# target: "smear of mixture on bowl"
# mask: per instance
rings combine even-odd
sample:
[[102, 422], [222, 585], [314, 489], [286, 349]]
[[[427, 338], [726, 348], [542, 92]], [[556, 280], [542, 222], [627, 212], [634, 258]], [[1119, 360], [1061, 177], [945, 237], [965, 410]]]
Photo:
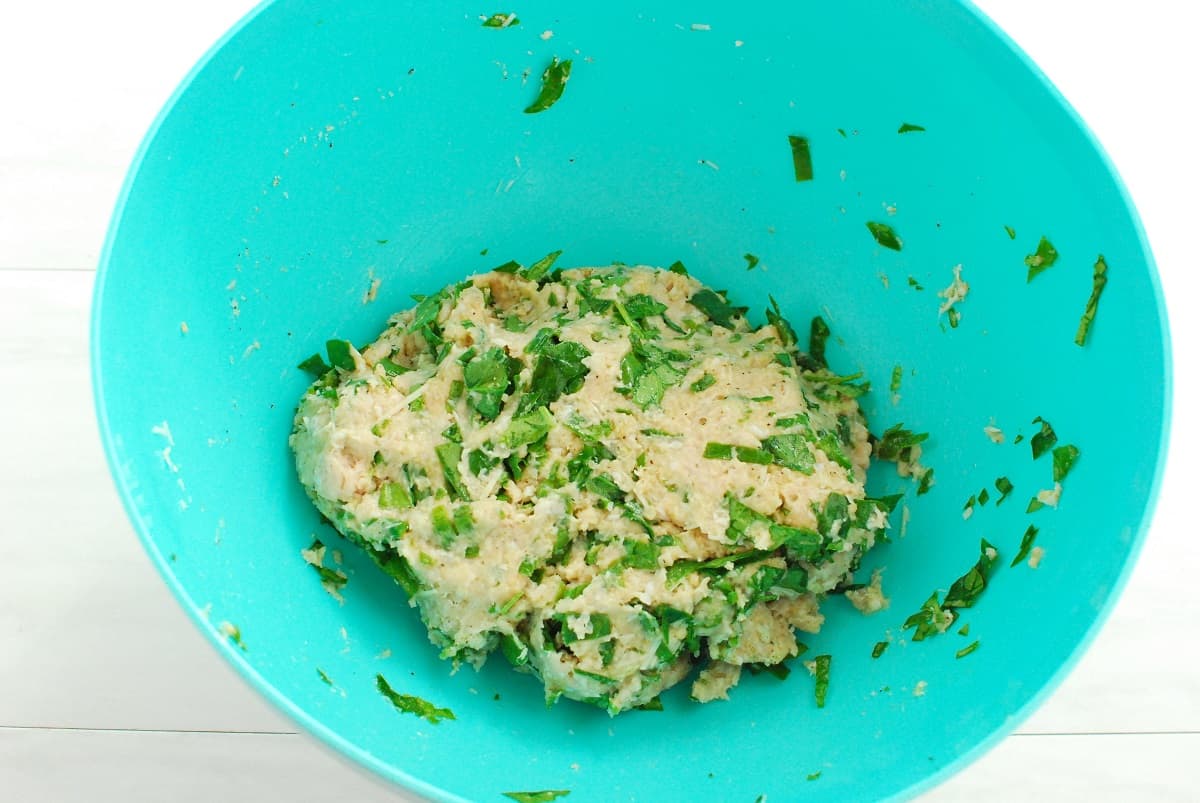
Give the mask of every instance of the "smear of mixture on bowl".
[[480, 665], [497, 648], [516, 666], [539, 676], [551, 701], [563, 695], [617, 712], [645, 705], [700, 666], [691, 695], [700, 702], [725, 697], [744, 667], [776, 666], [799, 652], [795, 631], [816, 632], [823, 622], [818, 603], [830, 592], [845, 592], [865, 612], [885, 604], [878, 583], [854, 584], [853, 572], [884, 530], [897, 498], [868, 499], [863, 486], [872, 449], [857, 398], [866, 388], [826, 367], [819, 318], [807, 354], [772, 299], [765, 326], [752, 329], [742, 308], [688, 276], [681, 264], [668, 270], [620, 266], [553, 271], [554, 254], [527, 268], [512, 263], [445, 288], [391, 318], [386, 332], [361, 351], [345, 341], [328, 342], [329, 367], [316, 357], [306, 364], [322, 373], [300, 402], [291, 439], [300, 479], [319, 511], [405, 588], [444, 658]]

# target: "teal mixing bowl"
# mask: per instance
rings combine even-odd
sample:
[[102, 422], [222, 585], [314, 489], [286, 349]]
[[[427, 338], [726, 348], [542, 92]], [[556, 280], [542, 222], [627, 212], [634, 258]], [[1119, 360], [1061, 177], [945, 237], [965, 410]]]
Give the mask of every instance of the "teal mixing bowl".
[[[301, 725], [360, 764], [435, 800], [490, 800], [512, 790], [570, 790], [570, 801], [867, 800], [913, 796], [963, 767], [1027, 716], [1073, 665], [1113, 605], [1144, 536], [1165, 453], [1170, 377], [1164, 303], [1146, 239], [1118, 177], [1078, 118], [1030, 62], [972, 6], [948, 0], [805, 2], [770, 12], [725, 2], [645, 2], [635, 9], [531, 0], [509, 7], [375, 0], [279, 0], [256, 9], [200, 62], [153, 125], [127, 179], [110, 229], [95, 293], [92, 352], [97, 414], [115, 481], [147, 551], [189, 615], [244, 678]], [[863, 567], [883, 567], [891, 608], [866, 618], [835, 597], [808, 653], [833, 655], [827, 705], [820, 710], [799, 660], [790, 678], [748, 677], [725, 703], [691, 704], [683, 686], [664, 696], [664, 710], [609, 716], [571, 701], [546, 708], [539, 683], [494, 658], [479, 673], [440, 661], [402, 590], [322, 523], [297, 483], [287, 445], [294, 407], [309, 380], [295, 365], [333, 337], [366, 343], [416, 294], [512, 259], [528, 262], [561, 247], [561, 265], [684, 262], [696, 277], [760, 311], [771, 293], [795, 323], [820, 313], [831, 323], [830, 363], [843, 373], [862, 371], [876, 387], [863, 401], [874, 432], [899, 422], [930, 434], [924, 458], [937, 482], [924, 496], [886, 464], [872, 471], [873, 489], [906, 491], [907, 520]], [[979, 603], [946, 633], [917, 642], [904, 620], [976, 562], [981, 536], [1000, 550], [998, 567]], [[1039, 415], [1081, 452], [1056, 507], [1027, 512], [1029, 498], [1053, 485], [1051, 457], [1031, 458]], [[345, 553], [344, 605], [333, 598], [299, 554], [315, 535]], [[457, 718], [436, 725], [398, 712], [375, 688], [379, 673], [398, 691], [452, 710]], [[525, 113], [553, 56], [573, 61], [561, 100], [541, 113]], [[1073, 343], [1103, 253], [1109, 280], [1084, 348]], [[970, 289], [955, 328], [938, 307], [958, 265]], [[1030, 523], [1038, 527], [1039, 567], [1010, 564]], [[1059, 257], [1030, 281], [1026, 261], [1045, 235]], [[813, 179], [798, 182], [789, 135], [807, 138]], [[865, 223], [887, 223], [903, 243], [899, 251], [877, 244]], [[517, 11], [509, 27], [485, 27], [479, 14]], [[986, 487], [991, 498], [964, 520], [964, 503]], [[998, 506], [1000, 476], [1016, 489]], [[993, 424], [1005, 435], [998, 445], [983, 430]]]

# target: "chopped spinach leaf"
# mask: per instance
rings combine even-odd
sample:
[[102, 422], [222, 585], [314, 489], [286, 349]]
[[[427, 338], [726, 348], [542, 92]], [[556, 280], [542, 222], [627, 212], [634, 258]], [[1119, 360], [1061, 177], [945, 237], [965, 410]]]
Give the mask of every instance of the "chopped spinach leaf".
[[495, 420], [499, 415], [505, 395], [511, 391], [515, 379], [521, 368], [520, 361], [509, 357], [502, 348], [494, 347], [468, 361], [463, 368], [465, 387], [467, 391], [467, 406], [486, 422]]
[[792, 155], [795, 181], [799, 182], [812, 181], [814, 175], [809, 140], [805, 137], [789, 134], [788, 139]]
[[705, 373], [697, 380], [690, 385], [690, 390], [693, 392], [702, 392], [716, 383], [715, 377], [711, 374]]
[[1039, 531], [1036, 526], [1029, 525], [1022, 538], [1018, 552], [1011, 563], [1009, 567], [1015, 567], [1025, 560], [1029, 555], [1034, 545]]
[[831, 655], [819, 655], [814, 658], [815, 670], [815, 699], [818, 708], [824, 708], [829, 685], [831, 662]]
[[643, 410], [655, 405], [661, 405], [666, 390], [678, 384], [686, 375], [689, 358], [684, 352], [666, 350], [636, 336], [631, 339], [630, 351], [621, 359], [620, 373], [623, 386], [622, 391]]
[[956, 659], [960, 659], [972, 653], [978, 649], [980, 645], [980, 640], [975, 640], [974, 642], [956, 652]]
[[399, 482], [386, 482], [381, 485], [378, 499], [378, 503], [381, 509], [404, 510], [413, 507], [414, 502], [410, 491], [406, 484]]
[[896, 394], [900, 391], [903, 375], [903, 370], [901, 364], [896, 364], [892, 370], [890, 386], [891, 393]]
[[1097, 311], [1100, 298], [1107, 283], [1107, 265], [1104, 257], [1100, 254], [1094, 266], [1093, 277], [1093, 287], [1084, 312], [1081, 318], [1074, 341], [1076, 345], [1081, 347], [1085, 345]]
[[994, 485], [1001, 495], [997, 498], [996, 505], [999, 506], [1012, 493], [1014, 486], [1012, 482], [1006, 477], [1000, 477], [996, 479]]
[[1040, 273], [1050, 268], [1056, 261], [1059, 253], [1044, 235], [1040, 240], [1034, 254], [1026, 256], [1024, 262], [1028, 269], [1027, 282], [1029, 282]]
[[880, 641], [875, 644], [872, 651], [871, 656], [874, 659], [881, 657], [888, 647], [890, 642], [884, 641]]
[[555, 262], [563, 252], [562, 250], [556, 250], [535, 262], [529, 267], [520, 271], [520, 275], [524, 278], [531, 281], [540, 282], [550, 270]]
[[1069, 473], [1080, 455], [1080, 451], [1076, 446], [1068, 444], [1054, 449], [1052, 454], [1053, 464], [1053, 478], [1054, 482], [1059, 483], [1063, 481]]
[[805, 474], [812, 474], [815, 469], [815, 459], [808, 445], [806, 435], [799, 433], [786, 434], [769, 436], [761, 441], [762, 448], [772, 456], [775, 463], [789, 469]]
[[759, 257], [751, 253], [745, 253], [743, 257], [747, 263], [747, 271], [753, 270], [755, 268], [759, 265], [760, 261]]
[[569, 79], [573, 60], [568, 59], [561, 61], [555, 56], [542, 74], [541, 87], [538, 97], [524, 110], [526, 114], [538, 113], [550, 108], [561, 98]]
[[986, 587], [988, 578], [993, 570], [998, 554], [994, 547], [985, 540], [981, 540], [980, 551], [981, 555], [977, 563], [965, 574], [956, 580], [948, 592], [942, 605], [943, 609], [972, 607]]
[[344, 340], [331, 339], [327, 341], [326, 346], [330, 365], [344, 371], [353, 371], [355, 368], [355, 363], [352, 352], [353, 348], [349, 342]]
[[1041, 427], [1040, 431], [1032, 436], [1031, 441], [1031, 448], [1032, 456], [1035, 460], [1039, 458], [1048, 451], [1052, 449], [1057, 442], [1057, 436], [1053, 428], [1050, 423], [1039, 416], [1034, 419], [1032, 423], [1040, 423]]
[[749, 308], [743, 307], [735, 307], [721, 294], [706, 288], [693, 295], [688, 301], [702, 312], [714, 323], [728, 329], [734, 329], [734, 319], [744, 316]]
[[580, 344], [570, 340], [554, 343], [546, 343], [540, 350], [529, 380], [529, 386], [518, 403], [516, 415], [521, 416], [548, 405], [563, 395], [577, 392], [590, 370], [584, 361], [591, 354]]
[[435, 453], [442, 468], [447, 492], [453, 498], [463, 500], [469, 500], [469, 496], [463, 483], [459, 467], [463, 449], [460, 443], [446, 442], [435, 447]]
[[1004, 225], [1004, 229], [1010, 240], [1016, 240], [1016, 232], [1014, 228], [1008, 225]]
[[438, 707], [419, 697], [400, 694], [393, 690], [382, 674], [376, 674], [376, 686], [379, 692], [400, 712], [413, 714], [422, 718], [435, 725], [444, 720], [456, 720], [455, 714], [449, 709]]
[[570, 794], [570, 790], [541, 790], [537, 791], [524, 791], [504, 792], [503, 795], [510, 798], [518, 803], [547, 803], [566, 796]]
[[823, 368], [827, 367], [826, 350], [827, 341], [831, 335], [831, 330], [822, 317], [817, 316], [812, 319], [810, 326], [808, 356], [818, 367]]
[[875, 454], [878, 459], [888, 461], [910, 460], [913, 447], [925, 441], [929, 437], [928, 433], [915, 433], [904, 428], [902, 424], [896, 424], [886, 430], [883, 435], [875, 444]]
[[867, 222], [866, 225], [875, 240], [881, 246], [899, 252], [902, 248], [902, 242], [893, 229], [888, 224], [877, 222]]
[[668, 271], [674, 273], [685, 276], [690, 276], [686, 268], [682, 262], [677, 260], [668, 267]]
[[519, 25], [520, 21], [515, 14], [496, 13], [483, 20], [482, 27], [489, 28], [501, 29]]
[[552, 427], [555, 419], [545, 406], [537, 408], [531, 412], [514, 418], [505, 432], [502, 439], [504, 445], [511, 449], [516, 449], [523, 445], [535, 443], [545, 437]]
[[317, 378], [321, 377], [330, 370], [330, 366], [326, 364], [324, 360], [319, 353], [314, 353], [296, 366], [301, 370], [305, 371]]
[[922, 126], [905, 122], [901, 124], [897, 133], [902, 134], [912, 132], [923, 132], [927, 130]]

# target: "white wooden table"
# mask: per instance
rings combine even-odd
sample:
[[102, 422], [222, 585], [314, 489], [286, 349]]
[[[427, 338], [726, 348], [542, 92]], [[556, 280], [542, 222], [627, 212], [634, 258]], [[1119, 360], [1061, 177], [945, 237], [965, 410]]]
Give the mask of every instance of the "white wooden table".
[[[414, 800], [343, 762], [297, 729], [240, 681], [186, 620], [147, 561], [120, 507], [104, 465], [92, 411], [86, 349], [90, 295], [103, 235], [122, 177], [146, 128], [177, 82], [210, 44], [251, 6], [250, 0], [178, 4], [161, 0], [45, 1], [6, 6], [0, 33], [0, 363], [0, 497], [5, 507], [0, 533], [0, 801]], [[1194, 85], [1200, 66], [1192, 31], [1198, 13], [1181, 0], [1080, 4], [1075, 0], [980, 0], [982, 4], [1037, 60], [1098, 132], [1130, 186], [1155, 248], [1172, 312], [1177, 379], [1173, 449], [1156, 519], [1144, 555], [1114, 615], [1084, 660], [1043, 709], [988, 756], [925, 798], [932, 801], [1085, 800], [1200, 800], [1200, 656], [1196, 575], [1200, 549], [1190, 508], [1200, 465], [1195, 455], [1200, 315], [1196, 314], [1199, 168]]]

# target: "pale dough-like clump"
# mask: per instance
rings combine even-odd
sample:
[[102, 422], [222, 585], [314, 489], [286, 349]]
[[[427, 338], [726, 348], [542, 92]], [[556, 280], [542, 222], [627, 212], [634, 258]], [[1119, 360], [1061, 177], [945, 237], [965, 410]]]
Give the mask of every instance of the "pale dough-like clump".
[[[702, 661], [708, 667], [692, 690], [698, 700], [723, 698], [745, 664], [776, 664], [798, 653], [794, 631], [816, 632], [823, 620], [816, 603], [824, 594], [850, 586], [860, 558], [887, 525], [890, 500], [866, 499], [863, 484], [871, 448], [857, 401], [861, 389], [798, 349], [793, 330], [774, 313], [771, 324], [752, 330], [740, 309], [682, 272], [615, 267], [564, 271], [540, 278], [525, 269], [483, 274], [449, 287], [392, 318], [388, 329], [362, 353], [345, 343], [330, 342], [331, 369], [313, 385], [300, 403], [291, 440], [300, 479], [319, 510], [406, 588], [445, 657], [478, 664], [497, 646], [516, 665], [539, 675], [551, 700], [563, 694], [616, 712], [647, 703]], [[858, 604], [878, 609], [877, 584]]]

